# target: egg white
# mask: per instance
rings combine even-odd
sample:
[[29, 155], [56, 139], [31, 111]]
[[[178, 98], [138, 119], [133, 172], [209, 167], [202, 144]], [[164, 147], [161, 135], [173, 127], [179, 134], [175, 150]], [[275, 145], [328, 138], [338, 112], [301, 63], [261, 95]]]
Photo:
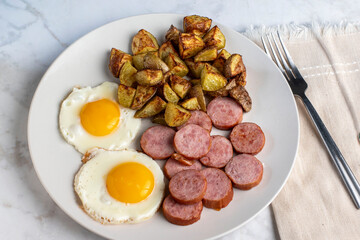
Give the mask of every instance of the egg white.
[[[163, 172], [157, 163], [153, 159], [142, 153], [131, 150], [109, 151], [102, 149], [93, 149], [91, 155], [94, 157], [82, 165], [75, 177], [74, 184], [74, 188], [80, 199], [87, 214], [97, 221], [104, 224], [135, 223], [146, 220], [153, 216], [160, 206], [164, 195], [165, 185]], [[136, 162], [141, 164], [148, 168], [152, 173], [154, 177], [154, 188], [150, 195], [145, 199], [138, 203], [123, 203], [111, 197], [108, 193], [106, 186], [106, 182], [107, 174], [115, 167], [120, 164], [126, 162]]]
[[91, 148], [95, 147], [99, 147], [111, 150], [124, 149], [131, 143], [136, 136], [141, 126], [141, 120], [134, 118], [135, 111], [127, 108], [120, 107], [120, 122], [118, 128], [111, 133], [105, 136], [94, 136], [88, 133], [82, 126], [80, 118], [80, 113], [82, 108], [86, 103], [96, 101], [102, 99], [108, 99], [117, 102], [117, 95], [118, 85], [115, 83], [109, 82], [105, 82], [94, 88], [89, 87], [79, 88], [74, 88], [67, 98], [62, 102], [59, 117], [59, 128], [65, 140], [76, 148], [79, 152], [84, 153]]

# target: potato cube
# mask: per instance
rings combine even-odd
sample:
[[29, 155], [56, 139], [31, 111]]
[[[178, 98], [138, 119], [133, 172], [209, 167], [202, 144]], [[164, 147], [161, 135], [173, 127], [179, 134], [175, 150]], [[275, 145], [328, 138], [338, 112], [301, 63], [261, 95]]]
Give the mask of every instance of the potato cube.
[[172, 88], [170, 86], [168, 83], [165, 83], [163, 86], [163, 93], [164, 97], [168, 102], [177, 103], [179, 100], [179, 98]]
[[120, 71], [124, 63], [128, 61], [132, 62], [132, 56], [120, 50], [113, 48], [112, 48], [110, 53], [109, 64], [108, 66], [110, 71], [114, 77], [118, 78], [119, 76]]
[[197, 15], [190, 15], [192, 16], [188, 16], [184, 17], [183, 24], [184, 32], [188, 33], [192, 33], [201, 37], [209, 30], [211, 26], [212, 20], [206, 17], [202, 17]]
[[146, 86], [153, 86], [157, 85], [161, 83], [163, 79], [163, 74], [161, 70], [147, 69], [143, 69], [145, 70], [138, 71], [134, 76], [138, 84]]
[[188, 67], [189, 70], [192, 76], [192, 77], [196, 78], [200, 78], [201, 76], [201, 72], [206, 63], [202, 62], [194, 62], [193, 59], [189, 58], [190, 59], [185, 59], [185, 62]]
[[133, 88], [122, 84], [120, 84], [118, 88], [118, 101], [121, 106], [128, 108], [131, 106], [134, 98], [135, 97], [136, 89]]
[[152, 34], [147, 31], [143, 29], [142, 29], [133, 37], [131, 46], [133, 55], [137, 55], [137, 54], [149, 52], [154, 51], [156, 51], [160, 48], [156, 39]]
[[205, 98], [201, 85], [195, 85], [190, 89], [189, 94], [190, 97], [196, 97], [202, 111], [206, 112], [206, 103]]
[[164, 113], [160, 113], [153, 117], [152, 122], [158, 124], [165, 125], [165, 126], [167, 125], [165, 120], [165, 116]]
[[199, 52], [194, 58], [194, 62], [199, 62], [212, 61], [216, 59], [217, 57], [217, 48], [215, 47], [208, 47], [210, 48], [206, 48]]
[[191, 116], [191, 113], [187, 110], [180, 106], [176, 104], [172, 103], [169, 102], [166, 107], [165, 112], [165, 120], [168, 126], [172, 127], [176, 127], [181, 125], [185, 123]]
[[186, 76], [189, 70], [186, 64], [177, 56], [171, 53], [170, 52], [168, 56], [165, 60], [165, 62], [168, 66], [171, 74], [174, 74], [179, 76], [182, 77]]
[[226, 78], [231, 78], [245, 71], [246, 71], [246, 69], [242, 59], [242, 56], [238, 54], [232, 54], [226, 61], [224, 67], [224, 74]]
[[166, 102], [159, 97], [160, 96], [156, 96], [146, 103], [146, 105], [136, 112], [134, 116], [136, 118], [145, 118], [154, 116], [164, 110], [166, 106]]
[[194, 34], [190, 33], [182, 33], [181, 35], [180, 33], [179, 44], [179, 50], [181, 58], [184, 59], [189, 58], [194, 56], [205, 47], [205, 44], [203, 40], [199, 37]]
[[169, 54], [170, 53], [175, 54], [173, 55], [179, 56], [174, 47], [170, 41], [167, 41], [161, 45], [159, 49], [159, 54], [160, 58], [164, 61]]
[[164, 62], [158, 57], [153, 54], [149, 53], [144, 56], [144, 68], [149, 69], [155, 69], [162, 70], [163, 73], [165, 73], [169, 71], [169, 67], [167, 66], [165, 62]]
[[239, 74], [229, 80], [233, 80], [237, 83], [236, 84], [244, 87], [245, 86], [247, 82], [246, 81], [246, 71], [242, 72], [241, 74]]
[[148, 53], [144, 53], [136, 55], [135, 54], [132, 58], [133, 62], [133, 64], [137, 70], [143, 70], [145, 68], [144, 65], [144, 61], [145, 55], [151, 54], [155, 56], [158, 56], [158, 52], [146, 52]]
[[252, 101], [247, 91], [244, 87], [239, 85], [239, 86], [232, 88], [229, 92], [231, 97], [235, 99], [242, 107], [244, 110], [246, 112], [250, 111], [252, 107]]
[[136, 68], [133, 67], [130, 61], [127, 61], [123, 66], [120, 71], [119, 78], [120, 83], [127, 86], [132, 87], [136, 81], [135, 77], [134, 79], [134, 75], [137, 71]]
[[191, 87], [191, 83], [187, 80], [183, 78], [176, 75], [171, 75], [170, 78], [171, 87], [174, 91], [180, 98], [184, 98], [188, 92]]
[[180, 104], [181, 106], [188, 110], [198, 110], [200, 109], [200, 105], [199, 104], [196, 97], [191, 97], [193, 98], [190, 98], [184, 101]]
[[218, 26], [214, 26], [204, 37], [203, 39], [206, 44], [207, 47], [214, 46], [219, 50], [225, 47], [226, 40], [224, 35], [223, 34], [220, 30]]
[[137, 110], [144, 106], [148, 100], [150, 100], [155, 94], [157, 90], [157, 88], [155, 87], [150, 87], [139, 85], [138, 84], [133, 102], [130, 109]]
[[201, 85], [203, 90], [206, 91], [215, 91], [220, 89], [226, 85], [227, 83], [227, 79], [220, 73], [219, 73], [217, 69], [209, 64], [206, 63], [201, 73]]
[[218, 69], [221, 73], [224, 73], [224, 67], [226, 60], [232, 55], [224, 49], [222, 49], [215, 60], [214, 61], [212, 65]]
[[174, 43], [177, 47], [179, 44], [179, 38], [181, 33], [180, 30], [175, 27], [176, 26], [171, 25], [168, 31], [167, 32], [165, 37], [166, 41], [170, 41]]

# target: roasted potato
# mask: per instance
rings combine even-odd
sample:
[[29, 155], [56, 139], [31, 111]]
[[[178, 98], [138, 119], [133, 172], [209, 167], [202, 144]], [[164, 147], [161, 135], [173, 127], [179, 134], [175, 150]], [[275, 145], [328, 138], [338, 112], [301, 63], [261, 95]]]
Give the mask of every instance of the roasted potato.
[[194, 62], [193, 59], [189, 58], [190, 59], [185, 59], [185, 62], [188, 67], [189, 70], [192, 76], [192, 77], [196, 78], [200, 78], [201, 76], [201, 72], [206, 63], [202, 62]]
[[206, 112], [206, 103], [205, 98], [201, 85], [194, 85], [190, 90], [188, 95], [191, 97], [196, 97], [202, 111]]
[[245, 112], [249, 112], [251, 110], [252, 106], [252, 101], [246, 89], [242, 86], [238, 85], [230, 90], [229, 93], [232, 98], [233, 98], [241, 105]]
[[180, 106], [176, 104], [169, 102], [166, 107], [165, 112], [165, 120], [168, 126], [172, 127], [176, 127], [179, 126], [183, 124], [191, 117], [191, 113], [187, 110]]
[[180, 105], [186, 109], [189, 110], [199, 110], [200, 108], [200, 106], [196, 97], [193, 97], [183, 101]]
[[132, 87], [136, 81], [135, 77], [134, 79], [134, 75], [137, 71], [136, 68], [133, 67], [130, 61], [126, 61], [128, 62], [125, 62], [120, 71], [119, 78], [120, 83], [127, 86]]
[[183, 26], [184, 32], [188, 33], [192, 33], [201, 37], [203, 37], [205, 33], [209, 30], [211, 26], [212, 20], [206, 17], [202, 17], [197, 15], [190, 15], [192, 16], [188, 16], [184, 17], [183, 22]]
[[142, 70], [137, 72], [134, 76], [138, 84], [146, 86], [153, 86], [157, 85], [161, 83], [163, 79], [163, 74], [161, 70], [148, 69], [144, 69]]
[[157, 124], [166, 125], [167, 125], [165, 120], [165, 116], [164, 113], [160, 113], [153, 117], [152, 122]]
[[169, 54], [170, 53], [175, 54], [173, 55], [179, 56], [177, 52], [174, 47], [170, 41], [167, 41], [161, 45], [158, 52], [159, 52], [159, 57], [164, 61]]
[[208, 47], [210, 48], [206, 48], [199, 52], [194, 58], [194, 62], [201, 62], [212, 61], [216, 59], [217, 57], [217, 48], [215, 47]]
[[125, 62], [130, 61], [131, 63], [132, 59], [132, 56], [120, 50], [113, 48], [112, 48], [110, 53], [109, 64], [108, 66], [110, 71], [114, 77], [118, 78], [119, 76], [120, 71]]
[[171, 74], [174, 74], [179, 76], [182, 77], [186, 76], [188, 74], [189, 70], [186, 64], [177, 56], [171, 53], [170, 52], [168, 56], [165, 60], [165, 62], [168, 66]]
[[207, 47], [214, 46], [219, 50], [225, 47], [226, 40], [224, 35], [223, 34], [220, 30], [218, 26], [214, 26], [204, 37], [203, 40], [205, 43]]
[[171, 25], [168, 31], [167, 32], [165, 37], [166, 41], [170, 41], [174, 43], [177, 47], [179, 43], [179, 38], [181, 33], [180, 30], [175, 27], [176, 26]]
[[144, 65], [144, 61], [145, 55], [151, 54], [155, 56], [158, 56], [158, 52], [146, 52], [148, 53], [144, 53], [136, 55], [132, 57], [133, 64], [137, 70], [143, 70], [145, 68]]
[[193, 86], [194, 85], [201, 84], [201, 79], [191, 79], [190, 82]]
[[180, 33], [179, 44], [179, 52], [182, 59], [184, 59], [189, 58], [194, 56], [199, 52], [205, 47], [205, 43], [204, 42], [200, 37], [195, 35], [196, 34], [188, 33], [182, 33], [181, 35]]
[[229, 95], [229, 91], [233, 88], [237, 86], [237, 83], [235, 79], [231, 79], [227, 84], [226, 86], [216, 91], [214, 91], [206, 92], [206, 94], [212, 97], [220, 97], [218, 96], [224, 97]]
[[188, 92], [191, 87], [191, 83], [187, 80], [183, 78], [176, 75], [171, 75], [170, 78], [170, 85], [171, 87], [174, 91], [180, 98], [184, 98]]
[[230, 79], [236, 82], [236, 84], [244, 87], [246, 84], [246, 71], [242, 72], [241, 74], [239, 74], [232, 78]]
[[120, 84], [118, 88], [118, 101], [121, 106], [129, 108], [132, 104], [135, 96], [136, 91], [137, 90], [133, 88], [122, 84]]
[[153, 54], [149, 53], [144, 56], [144, 68], [149, 69], [155, 69], [162, 70], [163, 73], [165, 73], [169, 71], [169, 68], [164, 61], [163, 61], [158, 57]]
[[227, 78], [231, 78], [245, 71], [246, 71], [246, 69], [242, 59], [242, 56], [238, 54], [232, 54], [226, 61], [224, 67], [224, 76]]
[[136, 91], [134, 99], [132, 104], [130, 108], [134, 110], [137, 110], [144, 106], [148, 100], [150, 100], [155, 94], [157, 90], [157, 88], [155, 87], [150, 87], [139, 85], [138, 84]]
[[154, 116], [159, 113], [165, 109], [167, 103], [162, 99], [158, 96], [156, 96], [146, 103], [144, 107], [143, 107], [135, 113], [134, 117], [137, 118], [145, 118]]
[[201, 86], [204, 91], [215, 91], [220, 89], [224, 87], [227, 83], [227, 79], [214, 67], [207, 63], [206, 63], [202, 71], [201, 72]]
[[131, 46], [133, 55], [137, 55], [137, 54], [149, 52], [156, 51], [160, 48], [156, 39], [152, 34], [147, 31], [143, 29], [142, 29], [133, 37]]
[[218, 69], [221, 73], [224, 73], [224, 67], [226, 60], [232, 55], [224, 49], [222, 49], [215, 60], [214, 61], [212, 65]]
[[165, 83], [163, 86], [163, 93], [164, 97], [168, 102], [177, 103], [179, 100], [179, 98], [175, 92], [170, 86], [168, 83]]

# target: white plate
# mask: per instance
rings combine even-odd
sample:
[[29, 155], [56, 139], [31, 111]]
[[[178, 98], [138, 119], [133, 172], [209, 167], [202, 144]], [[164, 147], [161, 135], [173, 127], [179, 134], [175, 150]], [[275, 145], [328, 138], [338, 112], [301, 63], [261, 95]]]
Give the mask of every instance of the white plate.
[[86, 86], [94, 86], [106, 81], [116, 81], [108, 71], [107, 66], [109, 52], [112, 47], [131, 52], [130, 43], [133, 35], [140, 29], [144, 28], [151, 32], [161, 43], [171, 23], [182, 29], [182, 20], [184, 16], [172, 14], [155, 14], [132, 17], [112, 22], [89, 33], [74, 43], [59, 56], [50, 67], [40, 82], [32, 101], [29, 115], [28, 128], [28, 139], [30, 152], [35, 169], [41, 182], [52, 198], [62, 210], [84, 227], [104, 237], [122, 239], [202, 239], [219, 237], [239, 227], [251, 219], [272, 201], [285, 183], [293, 166], [299, 139], [299, 123], [296, 105], [292, 94], [285, 80], [273, 62], [253, 43], [237, 32], [224, 26], [219, 25], [227, 40], [226, 49], [231, 53], [242, 53], [247, 70], [247, 88], [253, 100], [253, 109], [248, 113], [244, 114], [244, 121], [254, 122], [261, 126], [266, 136], [265, 148], [256, 156], [264, 163], [264, 174], [261, 184], [249, 191], [235, 190], [234, 199], [227, 207], [219, 211], [204, 208], [200, 221], [190, 226], [180, 226], [169, 224], [160, 212], [149, 220], [139, 224], [109, 225], [102, 225], [88, 217], [81, 208], [73, 190], [73, 179], [81, 164], [80, 159], [82, 155], [64, 141], [58, 129], [58, 116], [60, 103], [75, 85]]

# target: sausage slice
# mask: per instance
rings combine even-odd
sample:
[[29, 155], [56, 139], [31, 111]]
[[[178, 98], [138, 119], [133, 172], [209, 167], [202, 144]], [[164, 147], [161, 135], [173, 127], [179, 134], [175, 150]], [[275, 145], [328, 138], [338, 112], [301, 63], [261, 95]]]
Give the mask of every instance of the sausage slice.
[[235, 150], [240, 153], [255, 154], [259, 153], [262, 149], [264, 147], [265, 141], [265, 136], [263, 132], [259, 126], [257, 124], [248, 122], [244, 122], [239, 124], [232, 129], [230, 136], [230, 140]]
[[154, 126], [146, 130], [143, 134], [140, 141], [140, 145], [143, 151], [148, 155], [154, 159], [165, 159], [170, 157], [174, 153], [173, 142], [175, 131], [171, 128], [164, 126]]
[[167, 160], [164, 166], [164, 173], [167, 178], [170, 179], [176, 174], [181, 171], [191, 169], [197, 170], [201, 170], [202, 166], [200, 162], [198, 160], [194, 160], [194, 163], [190, 166], [185, 165], [171, 158]]
[[170, 195], [165, 198], [165, 199], [162, 206], [164, 217], [170, 222], [177, 225], [189, 225], [194, 223], [200, 219], [201, 214], [203, 207], [203, 205], [201, 201], [198, 202], [190, 205], [186, 205], [176, 202]]
[[244, 190], [248, 190], [258, 185], [262, 179], [263, 173], [263, 166], [261, 162], [257, 158], [252, 155], [244, 154], [240, 154], [231, 159], [225, 168], [225, 172], [230, 179], [234, 183], [234, 187]]
[[213, 124], [216, 128], [224, 130], [230, 129], [242, 121], [243, 111], [242, 107], [235, 101], [233, 99], [226, 97], [217, 97], [210, 102], [207, 107], [207, 113], [212, 121]]
[[169, 189], [170, 193], [175, 200], [176, 201], [183, 204], [193, 204], [197, 202], [201, 201], [205, 194], [207, 185], [206, 179], [201, 172], [193, 169], [185, 170], [178, 173], [170, 179], [169, 185]]
[[189, 124], [194, 124], [198, 125], [202, 127], [210, 132], [212, 128], [212, 122], [210, 118], [206, 113], [202, 111], [197, 110], [191, 112], [191, 116], [186, 123], [176, 128], [179, 130], [185, 126]]
[[225, 207], [230, 203], [233, 198], [233, 190], [231, 181], [223, 171], [216, 168], [206, 168], [200, 172], [205, 176], [207, 183], [207, 187], [205, 195], [203, 199], [203, 205], [208, 208], [212, 208], [218, 210]]
[[200, 158], [200, 160], [203, 165], [211, 167], [220, 168], [224, 167], [233, 156], [233, 149], [230, 141], [226, 138], [222, 136], [216, 135], [215, 136], [211, 136], [211, 146], [210, 150], [204, 157]]

